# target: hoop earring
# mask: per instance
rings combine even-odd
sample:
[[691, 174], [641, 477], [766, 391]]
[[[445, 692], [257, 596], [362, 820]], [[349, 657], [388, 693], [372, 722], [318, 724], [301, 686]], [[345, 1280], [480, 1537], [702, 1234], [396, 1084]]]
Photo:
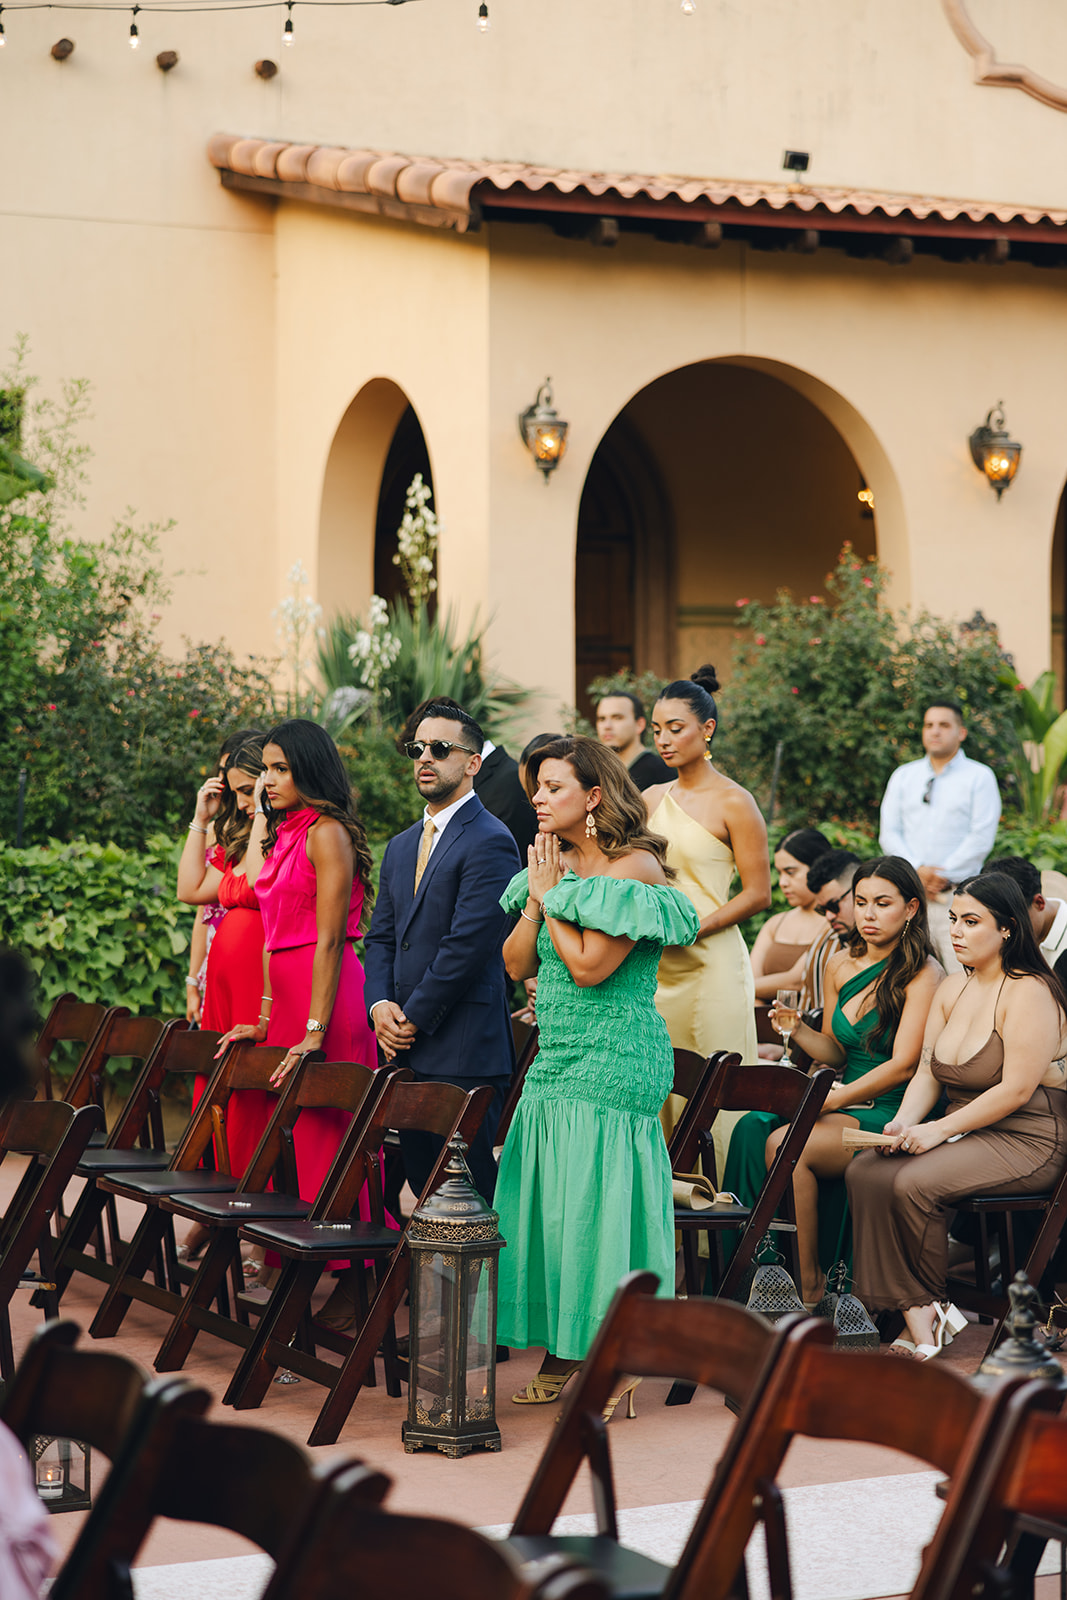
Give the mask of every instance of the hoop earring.
[[597, 829], [592, 808], [586, 811], [585, 836], [587, 840], [597, 838]]

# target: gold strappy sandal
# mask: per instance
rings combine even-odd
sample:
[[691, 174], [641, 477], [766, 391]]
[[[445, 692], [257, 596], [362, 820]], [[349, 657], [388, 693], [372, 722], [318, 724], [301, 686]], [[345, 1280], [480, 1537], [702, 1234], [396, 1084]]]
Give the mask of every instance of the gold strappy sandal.
[[579, 1368], [575, 1368], [563, 1374], [551, 1374], [540, 1372], [528, 1383], [524, 1389], [512, 1396], [513, 1403], [524, 1405], [549, 1404], [558, 1400], [563, 1389]]

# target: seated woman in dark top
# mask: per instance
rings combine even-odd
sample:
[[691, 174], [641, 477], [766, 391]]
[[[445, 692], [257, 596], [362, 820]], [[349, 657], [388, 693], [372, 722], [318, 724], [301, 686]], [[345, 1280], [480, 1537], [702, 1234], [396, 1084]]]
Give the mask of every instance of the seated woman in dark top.
[[[964, 970], [942, 983], [930, 1011], [920, 1065], [886, 1131], [895, 1136], [891, 1149], [862, 1153], [850, 1166], [846, 1180], [853, 1210], [857, 1292], [869, 1308], [902, 1310], [917, 1360], [936, 1355], [947, 1340], [951, 1309], [943, 1304], [947, 1273], [947, 1208], [970, 1194], [1039, 1192], [1055, 1185], [1067, 1161], [1067, 1096], [1064, 1092], [1067, 1004], [1061, 987], [1039, 952], [1022, 895], [1008, 877], [991, 872], [966, 881], [956, 889], [950, 913], [951, 944]], [[945, 1090], [949, 1100], [948, 1114], [927, 1120]]]
[[[814, 1305], [822, 1294], [825, 1267], [840, 1253], [844, 1221], [844, 1191], [839, 1185], [836, 1206], [820, 1205], [820, 1180], [841, 1180], [851, 1159], [842, 1144], [842, 1131], [855, 1126], [879, 1131], [895, 1115], [907, 1084], [918, 1062], [926, 1020], [942, 971], [933, 955], [928, 932], [925, 895], [914, 868], [901, 857], [881, 857], [857, 867], [853, 888], [859, 952], [843, 951], [831, 958], [826, 968], [822, 1032], [816, 1032], [798, 1019], [791, 1038], [815, 1063], [843, 1069], [841, 1080], [830, 1092], [793, 1175], [804, 1303]], [[755, 1111], [744, 1117], [734, 1131], [722, 1185], [747, 1205], [753, 1203], [785, 1132], [775, 1117]], [[824, 1223], [822, 1252], [819, 1246], [820, 1220]], [[776, 1008], [777, 1022], [788, 1019]]]

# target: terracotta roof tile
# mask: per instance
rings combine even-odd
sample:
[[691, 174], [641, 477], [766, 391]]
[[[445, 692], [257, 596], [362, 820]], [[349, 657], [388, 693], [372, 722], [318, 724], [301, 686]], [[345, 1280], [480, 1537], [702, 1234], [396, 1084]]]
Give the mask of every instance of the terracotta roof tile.
[[986, 231], [998, 224], [1018, 232], [1067, 228], [1066, 209], [791, 183], [774, 183], [569, 170], [506, 162], [471, 161], [309, 145], [286, 144], [221, 134], [210, 139], [207, 156], [218, 169], [245, 177], [369, 197], [368, 208], [462, 231], [478, 224], [477, 203], [523, 205], [540, 196], [538, 209], [546, 209], [557, 196], [564, 211], [575, 206], [598, 213], [669, 209], [674, 216], [683, 207], [706, 213], [711, 208], [780, 213], [782, 226], [797, 215], [894, 220], [962, 224]]

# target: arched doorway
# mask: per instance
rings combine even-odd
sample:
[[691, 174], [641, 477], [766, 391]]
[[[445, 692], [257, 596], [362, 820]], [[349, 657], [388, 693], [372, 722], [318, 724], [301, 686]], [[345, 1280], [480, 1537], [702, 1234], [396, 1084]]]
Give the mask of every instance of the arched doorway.
[[420, 474], [432, 491], [433, 481], [429, 453], [420, 423], [414, 408], [409, 404], [398, 420], [382, 472], [376, 515], [374, 553], [374, 592], [390, 602], [402, 592], [402, 574], [393, 559], [397, 552], [397, 531], [404, 515], [407, 491], [415, 475]]
[[1057, 703], [1062, 709], [1067, 701], [1067, 633], [1064, 628], [1067, 615], [1067, 486], [1059, 499], [1054, 528], [1052, 552], [1051, 591], [1051, 664], [1056, 677]]
[[384, 469], [400, 420], [411, 407], [407, 396], [393, 380], [377, 377], [366, 384], [347, 407], [332, 440], [324, 476], [320, 509], [317, 592], [329, 619], [338, 614], [362, 615], [374, 591], [378, 518]]
[[626, 667], [672, 676], [709, 659], [728, 677], [737, 628], [737, 601], [744, 597], [772, 601], [779, 587], [805, 594], [819, 590], [846, 540], [862, 557], [876, 553], [876, 507], [858, 497], [868, 486], [850, 447], [821, 406], [773, 371], [726, 360], [697, 363], [657, 378], [634, 396], [611, 424], [593, 457], [579, 509], [576, 566], [576, 681], [579, 703], [588, 715], [585, 691], [591, 677]]

